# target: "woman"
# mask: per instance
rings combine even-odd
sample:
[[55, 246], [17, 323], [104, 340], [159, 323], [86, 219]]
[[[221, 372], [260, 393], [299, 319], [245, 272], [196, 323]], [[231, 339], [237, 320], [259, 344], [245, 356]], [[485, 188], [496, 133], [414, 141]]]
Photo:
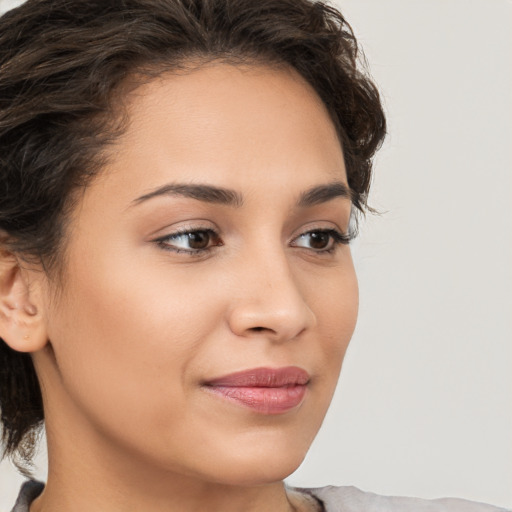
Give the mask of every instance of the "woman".
[[2, 175], [0, 221], [2, 249], [0, 268], [1, 406], [5, 449], [19, 461], [30, 460], [34, 435], [44, 418], [48, 442], [49, 468], [47, 485], [32, 481], [23, 487], [14, 511], [237, 510], [492, 510], [496, 508], [457, 500], [430, 502], [388, 499], [345, 488], [292, 490], [281, 481], [301, 463], [325, 415], [357, 317], [357, 285], [348, 243], [354, 234], [356, 213], [366, 211], [372, 158], [385, 133], [385, 122], [377, 91], [356, 64], [357, 43], [340, 14], [325, 5], [304, 0], [213, 0], [209, 1], [141, 0], [92, 1], [42, 0], [29, 2], [0, 19], [0, 147]]

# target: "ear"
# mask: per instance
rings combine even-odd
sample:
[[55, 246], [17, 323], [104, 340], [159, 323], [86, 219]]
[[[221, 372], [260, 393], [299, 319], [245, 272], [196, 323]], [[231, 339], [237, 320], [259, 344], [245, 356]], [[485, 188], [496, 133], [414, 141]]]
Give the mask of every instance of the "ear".
[[35, 273], [22, 267], [14, 254], [0, 248], [0, 336], [12, 350], [23, 352], [34, 352], [43, 348], [47, 342], [46, 327], [43, 316], [43, 305], [40, 300], [41, 294], [37, 287], [37, 283], [31, 283], [30, 275]]

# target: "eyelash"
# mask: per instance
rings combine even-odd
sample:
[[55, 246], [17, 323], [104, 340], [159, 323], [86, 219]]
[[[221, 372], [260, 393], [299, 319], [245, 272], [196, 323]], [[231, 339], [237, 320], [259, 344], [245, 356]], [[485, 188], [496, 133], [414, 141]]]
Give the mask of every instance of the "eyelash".
[[198, 228], [196, 229], [184, 228], [167, 235], [158, 238], [155, 241], [162, 249], [177, 253], [183, 253], [192, 256], [199, 256], [211, 251], [213, 247], [224, 245], [221, 242], [203, 249], [183, 249], [174, 247], [169, 244], [171, 240], [187, 235], [191, 235], [201, 233], [207, 234], [212, 238], [220, 240], [218, 233], [209, 228]]
[[[214, 248], [224, 245], [220, 240], [218, 233], [212, 229], [208, 228], [204, 228], [192, 229], [186, 228], [158, 238], [154, 240], [163, 250], [169, 251], [180, 254], [187, 254], [190, 256], [200, 256], [211, 251]], [[353, 238], [353, 236], [331, 228], [327, 229], [311, 229], [295, 237], [292, 242], [312, 234], [326, 234], [331, 237], [332, 243], [328, 249], [309, 249], [316, 254], [330, 254], [334, 252], [339, 245], [348, 245]], [[173, 247], [169, 242], [180, 237], [193, 235], [200, 233], [205, 234], [217, 241], [212, 245], [205, 248], [197, 249], [185, 249]]]
[[339, 245], [348, 245], [353, 238], [350, 234], [346, 234], [339, 231], [331, 228], [327, 229], [323, 228], [324, 229], [315, 229], [309, 230], [295, 238], [294, 241], [311, 234], [324, 234], [330, 236], [332, 240], [331, 246], [327, 249], [320, 249], [318, 250], [310, 249], [317, 254], [329, 254], [335, 252]]

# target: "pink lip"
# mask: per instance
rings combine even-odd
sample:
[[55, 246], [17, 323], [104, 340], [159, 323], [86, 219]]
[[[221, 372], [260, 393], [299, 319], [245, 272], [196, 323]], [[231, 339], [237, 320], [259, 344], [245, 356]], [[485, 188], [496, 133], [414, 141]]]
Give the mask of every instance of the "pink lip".
[[206, 389], [225, 398], [250, 408], [257, 412], [265, 414], [281, 414], [298, 406], [303, 401], [310, 377], [306, 371], [297, 367], [286, 367], [278, 369], [257, 368], [228, 375], [205, 382]]

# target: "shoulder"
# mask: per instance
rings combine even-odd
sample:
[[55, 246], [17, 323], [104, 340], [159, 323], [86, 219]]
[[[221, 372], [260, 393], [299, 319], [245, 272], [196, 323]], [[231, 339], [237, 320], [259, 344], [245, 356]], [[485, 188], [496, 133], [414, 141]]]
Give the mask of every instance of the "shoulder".
[[44, 488], [44, 484], [41, 482], [31, 480], [26, 482], [22, 485], [16, 502], [11, 512], [29, 512], [30, 504], [40, 495]]
[[311, 495], [323, 504], [326, 512], [448, 512], [512, 512], [509, 510], [481, 503], [473, 502], [461, 499], [449, 498], [430, 500], [406, 497], [384, 496], [362, 491], [358, 488], [349, 486], [345, 487], [327, 486], [328, 487], [305, 489], [294, 489], [300, 492]]
[[[448, 498], [429, 500], [406, 497], [384, 496], [362, 491], [356, 487], [348, 486], [338, 487], [332, 486], [317, 488], [294, 488], [294, 490], [313, 497], [323, 505], [326, 512], [456, 512], [512, 512], [512, 510], [455, 498]], [[22, 486], [17, 500], [11, 512], [29, 512], [30, 503], [44, 490], [44, 484], [37, 481], [27, 481]]]

